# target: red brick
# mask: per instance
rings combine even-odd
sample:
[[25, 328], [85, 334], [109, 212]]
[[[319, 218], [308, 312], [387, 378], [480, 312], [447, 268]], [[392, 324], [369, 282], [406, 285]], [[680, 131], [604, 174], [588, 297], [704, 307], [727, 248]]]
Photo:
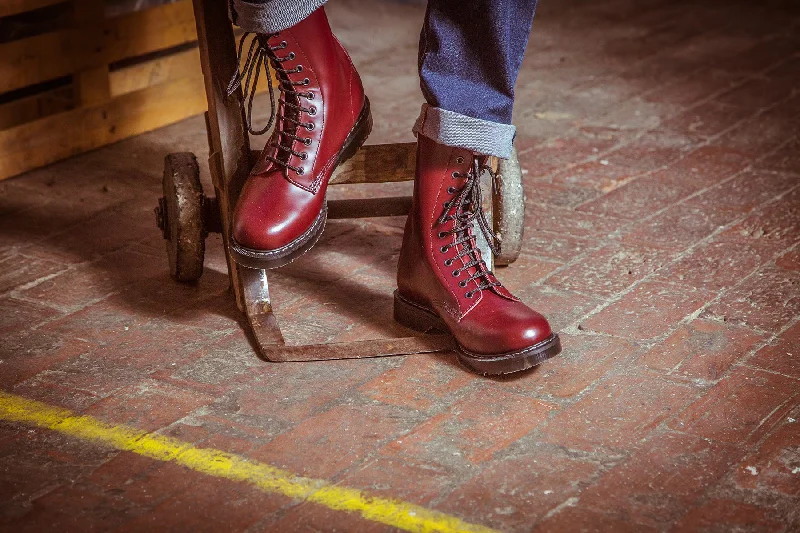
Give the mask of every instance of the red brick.
[[0, 298], [0, 333], [24, 330], [32, 328], [47, 320], [60, 316], [59, 312], [51, 308], [46, 307], [33, 303], [9, 297]]
[[606, 192], [610, 191], [639, 175], [642, 171], [605, 162], [594, 161], [579, 165], [555, 174], [552, 179], [554, 183], [574, 186], [589, 187]]
[[65, 265], [54, 261], [28, 257], [20, 253], [10, 253], [0, 261], [0, 293], [4, 293], [18, 288], [24, 285], [58, 273], [65, 270]]
[[321, 532], [340, 533], [347, 533], [355, 531], [367, 533], [389, 533], [398, 531], [398, 529], [365, 519], [360, 514], [334, 510], [312, 503], [305, 502], [290, 509], [283, 513], [277, 514], [269, 524], [263, 526], [265, 531], [301, 533], [317, 533]]
[[800, 272], [793, 272], [773, 267], [765, 267], [744, 280], [741, 284], [724, 293], [718, 301], [711, 304], [704, 312], [704, 316], [720, 318], [729, 321], [774, 332], [778, 332], [787, 324], [800, 314], [800, 293], [796, 290], [800, 280]]
[[674, 416], [697, 396], [697, 392], [689, 387], [653, 377], [615, 376], [585, 394], [578, 402], [560, 410], [556, 416], [542, 429], [542, 440], [573, 449], [592, 450], [601, 447], [617, 450], [629, 450], [637, 447], [638, 442], [664, 421]]
[[602, 195], [602, 191], [590, 188], [572, 185], [554, 184], [539, 181], [533, 182], [528, 181], [525, 187], [525, 192], [527, 208], [527, 212], [535, 212], [538, 206], [549, 206], [567, 208], [574, 208], [582, 204]]
[[643, 171], [654, 171], [669, 164], [678, 159], [688, 150], [692, 148], [692, 144], [686, 137], [656, 130], [647, 133], [629, 143], [603, 154], [602, 158], [612, 164]]
[[680, 160], [672, 163], [665, 172], [672, 174], [674, 180], [679, 177], [700, 189], [715, 184], [748, 167], [754, 161], [747, 153], [711, 144], [701, 147], [690, 153]]
[[800, 467], [800, 444], [798, 437], [800, 422], [794, 418], [787, 417], [784, 423], [780, 426], [760, 444], [757, 451], [743, 459], [732, 473], [732, 479], [739, 487], [760, 492], [772, 492], [794, 497], [800, 496], [800, 485], [797, 481]]
[[794, 96], [794, 101], [790, 100], [782, 103], [773, 108], [742, 123], [719, 138], [716, 142], [720, 145], [725, 147], [743, 151], [754, 157], [759, 157], [778, 148], [788, 139], [796, 135], [798, 126], [798, 119], [794, 114], [800, 98]]
[[597, 512], [577, 505], [578, 499], [571, 505], [567, 505], [532, 528], [534, 533], [558, 533], [566, 531], [579, 531], [583, 533], [645, 533], [658, 531], [656, 529], [624, 519], [617, 519], [604, 512]]
[[708, 441], [694, 436], [673, 432], [668, 432], [652, 436], [636, 449], [628, 459], [601, 476], [599, 480], [581, 494], [580, 500], [582, 504], [637, 523], [649, 525], [660, 529], [681, 517], [685, 511], [707, 488], [723, 476], [742, 453], [734, 447]]
[[592, 201], [580, 206], [578, 210], [632, 220], [638, 220], [650, 216], [656, 209], [662, 209], [695, 192], [701, 188], [701, 184], [687, 179], [682, 175], [677, 175], [671, 170], [666, 170], [637, 178]]
[[720, 379], [731, 366], [749, 353], [753, 346], [765, 340], [766, 336], [744, 328], [718, 322], [705, 320], [696, 320], [681, 326], [662, 343], [656, 345], [639, 359], [636, 363], [659, 371], [695, 379], [714, 381]]
[[733, 106], [729, 106], [716, 102], [710, 101], [693, 108], [663, 123], [662, 127], [667, 130], [686, 135], [691, 139], [699, 141], [711, 138], [731, 128], [754, 114], [754, 110], [743, 110]]
[[400, 453], [422, 459], [446, 455], [463, 456], [471, 463], [476, 464], [490, 460], [495, 453], [503, 451], [513, 443], [528, 434], [545, 420], [554, 406], [547, 403], [520, 395], [491, 388], [489, 391], [477, 390], [453, 404], [447, 411], [430, 418], [418, 426], [410, 433], [394, 440], [386, 447], [385, 452], [392, 455]]
[[[365, 384], [359, 389], [362, 394], [384, 403], [425, 411], [433, 407], [448, 403], [454, 394], [474, 381], [475, 377], [465, 372], [457, 364], [455, 355], [451, 353], [438, 356], [423, 354], [406, 357], [400, 366], [383, 373]], [[447, 358], [447, 364], [441, 359]]]
[[599, 332], [642, 340], [657, 337], [671, 331], [678, 323], [704, 305], [711, 297], [709, 293], [679, 285], [656, 282], [643, 282], [635, 287], [618, 301], [586, 319], [582, 324], [584, 328]]
[[507, 267], [496, 268], [495, 273], [505, 286], [513, 293], [541, 280], [564, 264], [556, 261], [544, 260], [529, 254], [523, 250], [517, 260]]
[[799, 81], [796, 76], [796, 72], [800, 70], [800, 65], [797, 60], [790, 60], [788, 62], [764, 75], [749, 81], [738, 87], [715, 98], [715, 100], [725, 104], [751, 110], [766, 107], [790, 96], [794, 88]]
[[780, 257], [776, 261], [776, 265], [781, 268], [788, 270], [796, 271], [800, 271], [800, 250], [796, 249], [788, 252]]
[[529, 171], [528, 176], [533, 177], [539, 177], [547, 175], [568, 165], [583, 162], [599, 153], [607, 150], [619, 142], [619, 131], [610, 129], [584, 127], [574, 134], [545, 140], [522, 136], [517, 139], [516, 143], [522, 168]]
[[683, 250], [709, 236], [723, 226], [733, 221], [738, 216], [734, 213], [727, 211], [711, 211], [688, 204], [679, 204], [671, 207], [649, 219], [641, 222], [623, 237], [623, 242], [636, 243], [665, 249], [678, 252]]
[[577, 256], [588, 251], [594, 247], [592, 240], [586, 237], [575, 237], [554, 232], [539, 231], [533, 230], [525, 233], [524, 240], [524, 247], [526, 252], [540, 258], [550, 261], [565, 263], [571, 261]]
[[583, 260], [557, 272], [546, 280], [546, 284], [560, 289], [604, 297], [613, 296], [660, 269], [672, 259], [674, 253], [660, 249], [637, 245], [611, 243], [587, 255]]
[[730, 210], [744, 213], [772, 199], [796, 186], [798, 181], [797, 176], [760, 171], [747, 171], [730, 180], [713, 187], [699, 195], [688, 200], [686, 204], [709, 210]]
[[482, 472], [458, 488], [438, 507], [445, 512], [454, 513], [470, 521], [503, 531], [528, 531], [531, 524], [541, 519], [548, 511], [567, 499], [578, 494], [582, 488], [589, 484], [598, 473], [600, 465], [589, 460], [571, 457], [565, 453], [546, 449], [537, 449], [536, 452], [508, 459], [501, 463], [484, 468]]
[[409, 422], [393, 407], [374, 405], [356, 406], [338, 406], [304, 421], [289, 431], [280, 435], [250, 455], [254, 458], [299, 474], [328, 479], [345, 470], [364, 458], [369, 453], [408, 429]]
[[124, 423], [142, 430], [158, 430], [182, 418], [198, 408], [213, 402], [213, 398], [195, 391], [183, 390], [168, 384], [148, 380], [127, 387], [93, 405], [86, 413], [111, 423]]
[[526, 218], [525, 231], [546, 231], [580, 237], [605, 237], [614, 232], [622, 226], [627, 226], [626, 222], [613, 218], [556, 207], [548, 207], [546, 208], [534, 208]]
[[751, 358], [746, 362], [750, 366], [755, 367], [800, 379], [800, 344], [800, 321], [784, 332], [773, 342], [762, 348]]
[[655, 280], [676, 283], [714, 292], [732, 288], [771, 259], [779, 248], [772, 243], [754, 240], [745, 242], [737, 242], [721, 235], [708, 242], [701, 244], [673, 263], [660, 270], [655, 276]]
[[646, 101], [683, 106], [690, 106], [708, 98], [710, 94], [729, 88], [737, 81], [738, 77], [717, 69], [704, 68], [694, 75], [690, 75], [687, 79], [674, 79], [645, 93], [643, 97]]
[[786, 531], [786, 525], [779, 520], [774, 519], [772, 510], [740, 501], [721, 499], [710, 499], [690, 511], [676, 526], [672, 531], [679, 533], [721, 533], [733, 531], [746, 531], [756, 533], [777, 533]]
[[538, 286], [534, 285], [516, 291], [516, 295], [524, 302], [546, 316], [552, 328], [557, 331], [571, 325], [579, 318], [584, 315], [599, 304], [600, 300], [593, 297], [580, 294], [574, 292], [557, 290], [547, 286]]
[[509, 376], [500, 380], [506, 389], [528, 395], [535, 394], [542, 397], [570, 398], [578, 395], [615, 370], [623, 366], [634, 358], [639, 349], [637, 345], [622, 339], [592, 335], [571, 335], [560, 333], [563, 353], [556, 358], [549, 360], [522, 377]]
[[777, 201], [764, 206], [724, 233], [735, 239], [745, 242], [752, 239], [772, 242], [787, 248], [800, 241], [800, 211], [796, 207], [800, 201], [800, 188], [796, 188]]
[[670, 423], [670, 427], [706, 438], [734, 444], [754, 443], [758, 441], [787, 415], [800, 393], [800, 381], [778, 375], [739, 367], [722, 380], [700, 399]]
[[800, 138], [796, 137], [790, 139], [773, 153], [761, 159], [756, 163], [757, 167], [769, 170], [791, 172], [796, 172], [800, 165]]

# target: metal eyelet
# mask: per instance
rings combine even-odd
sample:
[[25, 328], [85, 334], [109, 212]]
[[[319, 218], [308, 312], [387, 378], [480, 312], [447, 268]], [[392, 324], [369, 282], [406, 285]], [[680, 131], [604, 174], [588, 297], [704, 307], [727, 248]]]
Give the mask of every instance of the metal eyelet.
[[449, 248], [447, 245], [440, 247], [440, 252], [445, 253], [446, 253]]
[[460, 156], [459, 155], [456, 159], [456, 163], [459, 164], [463, 164], [464, 160], [464, 158]]
[[295, 72], [298, 73], [303, 72], [304, 68], [303, 65], [297, 65], [296, 69], [295, 67]]
[[453, 277], [458, 277], [460, 275], [461, 271], [457, 269], [453, 271], [452, 272]]
[[462, 281], [459, 282], [459, 287], [464, 288], [467, 286], [467, 282], [462, 280]]
[[302, 160], [306, 160], [308, 159], [308, 155], [307, 152], [301, 152], [300, 159]]
[[458, 179], [460, 176], [461, 175], [457, 172], [455, 171], [451, 174], [454, 179]]
[[452, 259], [448, 259], [444, 261], [444, 265], [448, 267], [452, 265], [453, 262]]
[[310, 138], [305, 138], [303, 141], [304, 145], [307, 146], [311, 146], [312, 142], [312, 139]]
[[294, 60], [296, 56], [297, 55], [293, 52], [290, 52], [288, 56], [287, 57], [288, 60]]
[[444, 208], [449, 208], [450, 206], [450, 202], [448, 201], [446, 202], [444, 202], [443, 205]]
[[287, 41], [284, 40], [278, 45], [281, 46], [282, 48], [286, 48], [288, 45]]
[[453, 194], [456, 190], [455, 188], [451, 187], [450, 186], [447, 190], [447, 191], [449, 194]]
[[310, 91], [304, 96], [309, 100], [313, 100], [314, 98], [314, 93], [311, 91]]
[[310, 131], [314, 130], [315, 126], [314, 123], [307, 123], [306, 122], [305, 127], [308, 131]]
[[301, 167], [297, 169], [296, 172], [299, 175], [303, 175], [305, 173], [305, 169], [302, 167]]
[[317, 111], [317, 108], [313, 106], [307, 110], [307, 111], [310, 116], [312, 116], [316, 115]]
[[475, 294], [471, 291], [470, 291], [466, 293], [465, 292], [465, 297], [469, 299], [473, 299], [472, 298], [474, 295]]
[[310, 85], [310, 79], [308, 78], [304, 78], [303, 82], [302, 82], [304, 86], [306, 86]]
[[445, 232], [439, 232], [438, 234], [438, 238], [442, 238], [446, 237], [447, 233]]

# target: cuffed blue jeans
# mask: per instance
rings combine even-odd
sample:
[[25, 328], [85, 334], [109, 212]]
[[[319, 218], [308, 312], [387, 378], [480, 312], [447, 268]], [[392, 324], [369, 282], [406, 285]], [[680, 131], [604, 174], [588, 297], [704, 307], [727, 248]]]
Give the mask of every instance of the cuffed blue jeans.
[[[537, 0], [429, 0], [420, 39], [419, 68], [422, 91], [426, 101], [413, 130], [442, 144], [464, 148], [482, 154], [509, 158], [516, 129], [511, 123], [514, 98], [514, 87], [528, 41]], [[274, 33], [295, 25], [324, 4], [327, 0], [229, 0], [232, 20], [244, 30], [259, 33]]]

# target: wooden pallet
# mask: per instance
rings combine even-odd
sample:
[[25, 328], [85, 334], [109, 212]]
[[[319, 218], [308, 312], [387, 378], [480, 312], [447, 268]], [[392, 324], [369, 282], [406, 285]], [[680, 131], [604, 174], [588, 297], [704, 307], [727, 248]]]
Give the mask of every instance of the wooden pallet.
[[205, 111], [207, 106], [191, 0], [183, 0], [111, 18], [104, 17], [104, 0], [1, 0], [0, 19], [58, 4], [66, 4], [69, 16], [58, 30], [0, 43], [0, 163], [0, 180], [47, 164], [176, 122]]

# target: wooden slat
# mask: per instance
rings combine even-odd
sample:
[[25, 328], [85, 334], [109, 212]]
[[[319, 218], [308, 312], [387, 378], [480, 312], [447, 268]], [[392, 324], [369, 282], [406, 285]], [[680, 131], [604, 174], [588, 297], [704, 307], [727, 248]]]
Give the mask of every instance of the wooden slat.
[[177, 3], [164, 5], [104, 21], [101, 40], [97, 43], [97, 28], [87, 27], [71, 28], [6, 43], [0, 45], [0, 92], [5, 92], [64, 76], [124, 59], [166, 49], [197, 40], [191, 1], [183, 0]]
[[203, 112], [206, 107], [202, 76], [181, 79], [124, 95], [99, 105], [76, 109], [48, 117], [0, 132], [0, 179], [7, 178], [31, 169], [51, 163], [70, 156], [173, 123], [186, 117]]
[[200, 62], [199, 49], [194, 49], [177, 52], [168, 56], [147, 61], [111, 72], [110, 76], [112, 97], [133, 92], [164, 83], [175, 81], [179, 79], [191, 77], [202, 77]]
[[65, 86], [27, 97], [0, 105], [0, 130], [6, 129], [50, 115], [68, 110], [73, 107], [73, 90], [71, 86]]
[[[111, 96], [109, 74], [109, 65], [105, 63], [76, 73], [73, 77], [74, 94], [76, 106], [83, 106], [97, 104], [109, 100]], [[73, 16], [76, 25], [82, 27], [86, 33], [86, 38], [98, 43], [103, 41], [104, 12], [105, 0], [73, 0]]]
[[64, 2], [66, 0], [0, 0], [0, 17], [4, 17], [26, 12]]

